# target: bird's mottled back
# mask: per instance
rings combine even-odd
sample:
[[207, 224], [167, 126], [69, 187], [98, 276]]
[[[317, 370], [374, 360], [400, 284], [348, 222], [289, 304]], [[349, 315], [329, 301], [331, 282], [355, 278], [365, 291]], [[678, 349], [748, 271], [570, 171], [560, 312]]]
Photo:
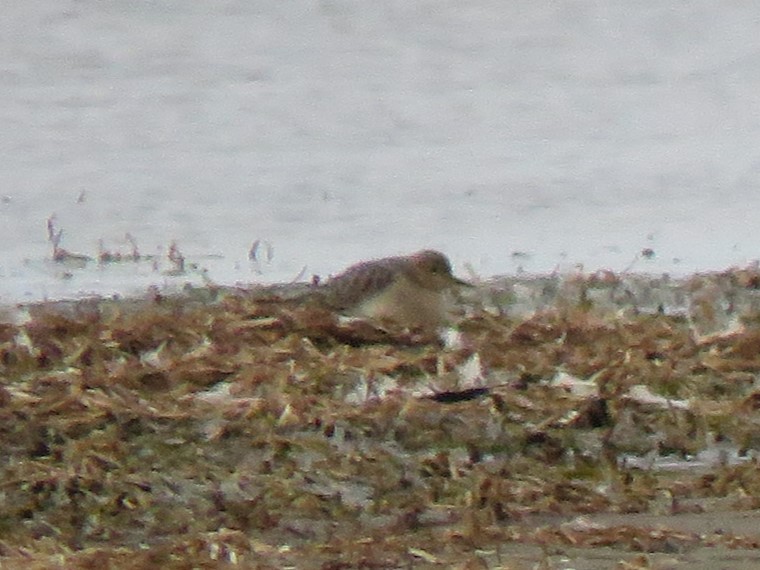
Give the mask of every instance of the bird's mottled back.
[[412, 326], [433, 326], [445, 320], [444, 292], [457, 285], [467, 285], [453, 276], [449, 260], [441, 252], [426, 250], [407, 256], [391, 257], [362, 262], [351, 267], [328, 281], [323, 289], [327, 304], [336, 310], [370, 318], [388, 319]]
[[395, 257], [361, 262], [350, 267], [340, 274], [332, 278], [327, 282], [326, 287], [330, 304], [341, 310], [349, 309], [362, 301], [368, 296], [380, 291], [391, 285], [396, 277], [399, 269], [399, 264], [403, 262], [404, 258]]

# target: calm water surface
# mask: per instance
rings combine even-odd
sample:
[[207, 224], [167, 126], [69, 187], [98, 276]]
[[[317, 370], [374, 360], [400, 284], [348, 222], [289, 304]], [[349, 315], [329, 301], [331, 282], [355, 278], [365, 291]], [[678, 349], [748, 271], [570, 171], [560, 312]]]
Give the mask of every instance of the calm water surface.
[[[359, 259], [434, 247], [449, 253], [459, 273], [496, 274], [575, 267], [682, 273], [744, 264], [760, 256], [754, 233], [760, 214], [760, 3], [650, 0], [469, 1], [354, 1], [43, 0], [9, 3], [0, 22], [0, 302], [93, 293], [132, 292], [157, 284], [209, 279], [223, 283], [273, 282], [334, 272]], [[46, 222], [53, 214], [56, 227], [64, 231], [61, 245], [72, 252], [96, 257], [99, 247], [129, 253], [128, 232], [151, 262], [102, 265], [93, 262], [70, 266], [51, 263]], [[197, 269], [177, 278], [166, 274], [172, 267], [165, 257], [172, 241]], [[653, 259], [636, 258], [645, 247], [655, 251]], [[249, 260], [249, 249], [258, 239], [257, 260]]]

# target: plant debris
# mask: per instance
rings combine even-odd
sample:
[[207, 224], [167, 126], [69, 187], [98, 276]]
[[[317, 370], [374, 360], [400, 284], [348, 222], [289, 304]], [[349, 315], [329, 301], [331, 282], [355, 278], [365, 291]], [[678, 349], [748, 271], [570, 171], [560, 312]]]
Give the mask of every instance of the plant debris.
[[[0, 512], [0, 561], [7, 568], [161, 567], [340, 568], [510, 567], [508, 544], [592, 548], [613, 546], [630, 554], [683, 551], [699, 547], [760, 549], [760, 533], [701, 533], [675, 528], [593, 524], [601, 514], [743, 512], [760, 507], [760, 469], [755, 456], [760, 444], [760, 321], [756, 267], [675, 282], [629, 276], [570, 276], [484, 284], [467, 294], [454, 344], [419, 331], [399, 330], [343, 318], [279, 290], [192, 290], [176, 297], [48, 303], [4, 311], [0, 331], [0, 426], [2, 441]], [[50, 224], [50, 237], [59, 252], [60, 233]], [[174, 247], [177, 270], [185, 259]]]
[[445, 390], [426, 397], [434, 401], [442, 403], [453, 403], [472, 400], [488, 395], [491, 390], [487, 387], [476, 387], [459, 390]]

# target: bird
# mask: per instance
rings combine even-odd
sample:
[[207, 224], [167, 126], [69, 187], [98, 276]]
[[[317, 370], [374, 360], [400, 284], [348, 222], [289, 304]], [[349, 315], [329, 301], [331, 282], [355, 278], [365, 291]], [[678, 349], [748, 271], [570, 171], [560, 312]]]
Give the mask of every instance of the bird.
[[459, 279], [453, 275], [450, 261], [444, 254], [433, 250], [425, 250], [408, 255], [369, 260], [354, 265], [328, 280], [322, 287], [327, 305], [339, 313], [374, 321], [389, 321], [408, 328], [437, 329], [449, 321], [447, 293], [458, 287], [473, 287], [470, 283]]

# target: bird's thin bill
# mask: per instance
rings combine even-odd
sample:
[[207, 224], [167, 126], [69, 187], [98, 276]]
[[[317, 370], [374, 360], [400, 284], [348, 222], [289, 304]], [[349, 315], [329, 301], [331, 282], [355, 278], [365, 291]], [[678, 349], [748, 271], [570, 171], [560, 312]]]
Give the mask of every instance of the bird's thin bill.
[[457, 278], [452, 276], [452, 279], [455, 284], [461, 286], [470, 287], [474, 287], [474, 285], [466, 281]]

